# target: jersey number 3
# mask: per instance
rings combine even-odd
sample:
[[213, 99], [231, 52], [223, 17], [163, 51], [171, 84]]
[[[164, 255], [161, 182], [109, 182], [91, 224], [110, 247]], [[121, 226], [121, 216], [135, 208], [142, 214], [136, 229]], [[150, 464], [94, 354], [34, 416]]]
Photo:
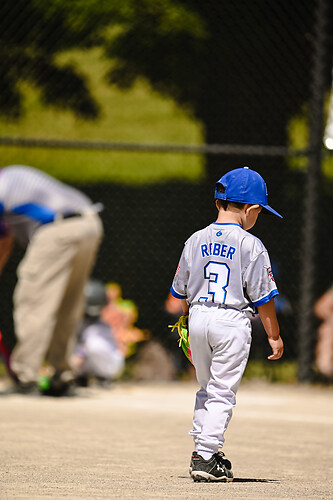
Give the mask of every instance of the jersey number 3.
[[[220, 303], [224, 304], [226, 299], [227, 289], [229, 281], [230, 270], [226, 263], [213, 262], [209, 262], [204, 268], [204, 277], [208, 282], [208, 292], [211, 296], [212, 303]], [[208, 297], [201, 297], [199, 301], [205, 302], [208, 301]]]

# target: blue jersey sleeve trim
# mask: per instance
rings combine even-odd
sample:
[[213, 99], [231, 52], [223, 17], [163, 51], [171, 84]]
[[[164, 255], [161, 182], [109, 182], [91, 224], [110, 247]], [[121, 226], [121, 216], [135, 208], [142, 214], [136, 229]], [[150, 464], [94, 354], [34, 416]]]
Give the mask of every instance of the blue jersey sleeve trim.
[[13, 213], [25, 216], [38, 221], [42, 224], [46, 224], [54, 221], [55, 212], [49, 208], [43, 205], [40, 205], [36, 203], [27, 203], [27, 204], [16, 206], [12, 211]]
[[172, 295], [176, 298], [181, 299], [186, 299], [187, 297], [186, 295], [182, 295], [178, 293], [174, 290], [173, 286], [171, 286], [170, 291]]
[[269, 302], [273, 297], [279, 294], [278, 290], [276, 289], [275, 289], [271, 291], [270, 294], [263, 298], [257, 301], [253, 302], [253, 304], [256, 308], [257, 307]]

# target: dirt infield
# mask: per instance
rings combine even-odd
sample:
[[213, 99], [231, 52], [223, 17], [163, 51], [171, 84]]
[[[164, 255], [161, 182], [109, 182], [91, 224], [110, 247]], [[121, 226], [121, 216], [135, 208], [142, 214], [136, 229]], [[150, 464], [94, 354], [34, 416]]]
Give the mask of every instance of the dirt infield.
[[285, 386], [250, 383], [243, 383], [238, 393], [238, 402], [226, 436], [225, 452], [232, 462], [235, 476], [234, 483], [193, 483], [188, 474], [188, 466], [193, 443], [187, 433], [190, 428], [194, 396], [197, 386], [194, 382], [182, 383], [120, 384], [109, 390], [93, 388], [82, 389], [79, 397], [70, 399], [35, 398], [20, 396], [1, 397], [0, 438], [0, 499], [87, 499], [110, 498], [156, 499], [163, 498], [188, 499], [296, 499], [333, 499], [333, 389], [304, 386]]

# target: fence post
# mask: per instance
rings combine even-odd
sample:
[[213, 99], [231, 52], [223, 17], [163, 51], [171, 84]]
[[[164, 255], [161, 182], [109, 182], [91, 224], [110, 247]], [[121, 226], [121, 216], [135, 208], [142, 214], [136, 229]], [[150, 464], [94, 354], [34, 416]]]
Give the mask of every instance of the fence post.
[[317, 217], [320, 197], [320, 176], [322, 156], [322, 144], [324, 124], [324, 112], [325, 73], [328, 0], [318, 0], [316, 11], [316, 16], [312, 81], [312, 96], [310, 106], [309, 129], [309, 137], [310, 145], [308, 159], [308, 166], [304, 199], [303, 243], [302, 241], [303, 255], [301, 270], [300, 310], [298, 340], [298, 352], [299, 358], [298, 379], [302, 382], [310, 382], [313, 378], [313, 372], [314, 330], [315, 326], [313, 309], [316, 296], [316, 281], [318, 261], [317, 256], [317, 235], [316, 228], [318, 221]]

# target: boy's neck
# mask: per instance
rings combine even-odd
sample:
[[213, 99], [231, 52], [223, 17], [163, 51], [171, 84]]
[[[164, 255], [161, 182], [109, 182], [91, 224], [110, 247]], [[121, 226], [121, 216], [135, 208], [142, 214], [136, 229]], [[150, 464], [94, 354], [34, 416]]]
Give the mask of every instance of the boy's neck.
[[218, 215], [216, 222], [219, 223], [232, 223], [237, 224], [241, 226], [243, 226], [241, 212], [238, 210], [226, 210], [220, 209]]

